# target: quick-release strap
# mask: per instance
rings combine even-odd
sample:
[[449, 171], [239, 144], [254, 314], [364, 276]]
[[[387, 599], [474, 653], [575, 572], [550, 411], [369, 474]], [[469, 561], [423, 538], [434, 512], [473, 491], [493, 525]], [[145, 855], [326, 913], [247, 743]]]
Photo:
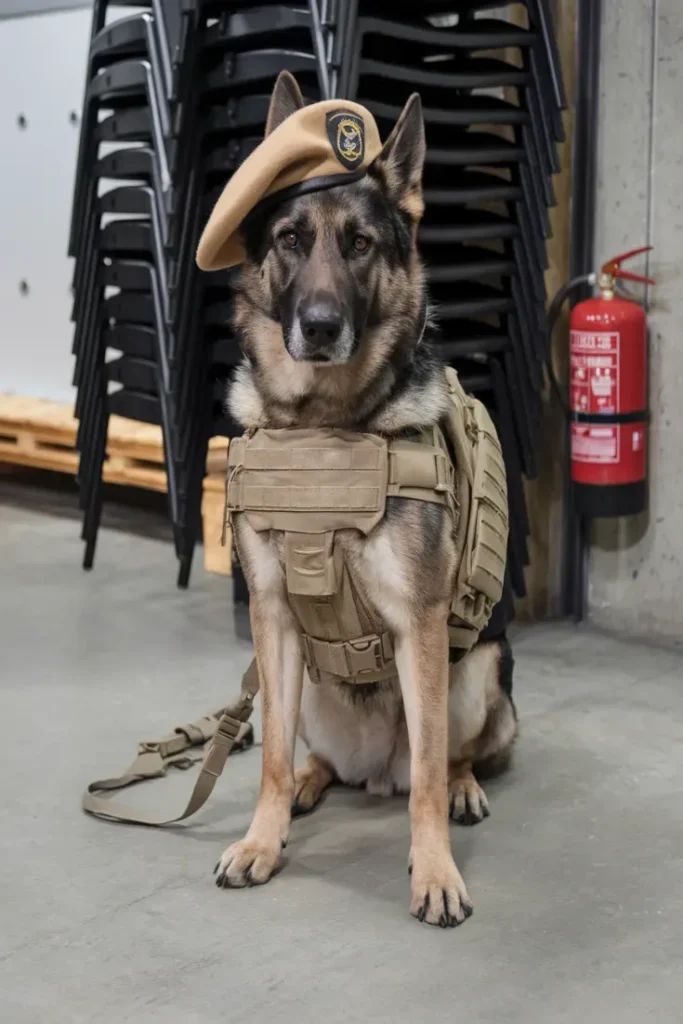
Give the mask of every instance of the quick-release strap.
[[[182, 821], [197, 812], [209, 798], [233, 748], [243, 749], [253, 743], [253, 727], [247, 724], [253, 710], [254, 699], [259, 689], [259, 682], [256, 662], [252, 661], [242, 680], [241, 692], [238, 700], [215, 714], [206, 716], [195, 723], [181, 727], [161, 741], [140, 743], [137, 758], [121, 777], [92, 782], [83, 796], [82, 807], [86, 812], [103, 819], [158, 827]], [[151, 814], [108, 798], [99, 794], [121, 789], [146, 780], [165, 776], [169, 766], [185, 769], [200, 760], [203, 755], [198, 751], [194, 754], [191, 749], [202, 746], [207, 743], [201, 769], [184, 810], [178, 815], [170, 818]]]
[[310, 671], [333, 675], [345, 680], [360, 683], [369, 683], [385, 679], [396, 673], [391, 635], [384, 631], [381, 635], [373, 634], [347, 641], [325, 641], [303, 634], [301, 638], [305, 662]]

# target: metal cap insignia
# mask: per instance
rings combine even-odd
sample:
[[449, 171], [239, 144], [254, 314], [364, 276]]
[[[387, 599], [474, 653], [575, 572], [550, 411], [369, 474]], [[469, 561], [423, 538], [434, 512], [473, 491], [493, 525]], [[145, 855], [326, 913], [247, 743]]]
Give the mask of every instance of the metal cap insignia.
[[353, 112], [341, 110], [328, 114], [326, 120], [327, 134], [335, 156], [344, 167], [351, 170], [361, 165], [364, 154], [364, 126], [362, 118]]

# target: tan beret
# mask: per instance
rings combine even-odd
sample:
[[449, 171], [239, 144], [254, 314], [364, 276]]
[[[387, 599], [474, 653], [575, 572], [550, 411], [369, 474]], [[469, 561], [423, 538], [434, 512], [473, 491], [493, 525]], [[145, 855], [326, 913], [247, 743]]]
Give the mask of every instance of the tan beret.
[[203, 270], [210, 271], [227, 268], [242, 262], [245, 256], [240, 227], [247, 215], [260, 206], [349, 183], [363, 176], [382, 149], [378, 128], [372, 115], [365, 107], [352, 102], [335, 99], [312, 104], [294, 112], [267, 136], [230, 178], [216, 204], [200, 238], [196, 256], [197, 265]]

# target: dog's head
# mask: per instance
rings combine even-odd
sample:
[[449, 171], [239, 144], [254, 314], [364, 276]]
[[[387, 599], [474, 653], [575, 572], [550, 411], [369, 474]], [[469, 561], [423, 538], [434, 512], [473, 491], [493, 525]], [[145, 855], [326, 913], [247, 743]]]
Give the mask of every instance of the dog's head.
[[[271, 374], [283, 357], [328, 375], [345, 364], [377, 366], [392, 358], [395, 348], [415, 346], [424, 325], [425, 301], [423, 273], [416, 246], [417, 227], [423, 211], [421, 178], [425, 152], [424, 130], [419, 96], [414, 95], [407, 103], [382, 150], [362, 180], [288, 200], [267, 213], [255, 213], [242, 225], [247, 258], [242, 268], [236, 318], [249, 357], [257, 365], [269, 364]], [[301, 94], [290, 76], [280, 77], [273, 94], [266, 130], [267, 134], [303, 105]]]

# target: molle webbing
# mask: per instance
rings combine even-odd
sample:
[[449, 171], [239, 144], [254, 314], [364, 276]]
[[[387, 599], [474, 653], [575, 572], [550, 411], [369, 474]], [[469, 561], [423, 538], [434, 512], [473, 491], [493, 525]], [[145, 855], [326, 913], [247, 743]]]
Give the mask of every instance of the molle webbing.
[[471, 648], [488, 621], [494, 606], [502, 596], [506, 563], [508, 532], [508, 508], [506, 474], [502, 451], [495, 427], [485, 406], [465, 393], [454, 370], [447, 368], [446, 376], [452, 402], [446, 426], [449, 440], [453, 446], [460, 502], [467, 513], [461, 516], [456, 532], [456, 547], [461, 555], [449, 622], [449, 639], [452, 647]]
[[244, 512], [255, 531], [278, 530], [300, 533], [319, 533], [351, 528], [367, 534], [383, 519], [387, 496], [402, 496], [446, 504], [453, 500], [453, 474], [440, 431], [436, 429], [429, 431], [431, 443], [407, 440], [387, 441], [379, 436], [335, 430], [284, 429], [259, 431], [230, 442], [226, 509], [229, 513]]

